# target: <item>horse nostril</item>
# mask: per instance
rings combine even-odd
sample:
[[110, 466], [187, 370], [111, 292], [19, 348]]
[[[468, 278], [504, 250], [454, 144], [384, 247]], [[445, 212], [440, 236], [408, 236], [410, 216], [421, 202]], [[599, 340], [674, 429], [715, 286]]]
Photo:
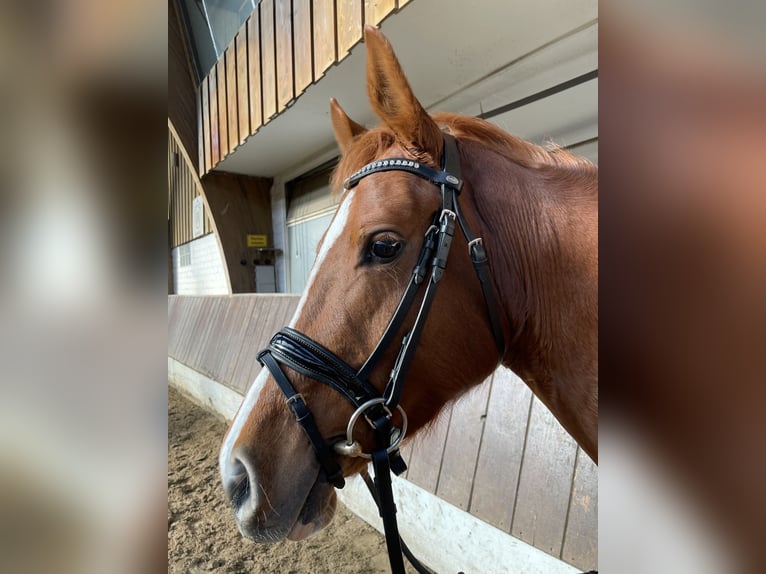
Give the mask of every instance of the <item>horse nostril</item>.
[[233, 455], [228, 463], [222, 469], [223, 481], [224, 489], [229, 500], [235, 510], [239, 509], [249, 497], [251, 489], [250, 480], [250, 474], [246, 463], [241, 456]]
[[229, 494], [230, 501], [235, 511], [239, 509], [243, 502], [248, 498], [250, 490], [250, 482], [246, 474], [240, 478], [239, 483], [235, 483]]

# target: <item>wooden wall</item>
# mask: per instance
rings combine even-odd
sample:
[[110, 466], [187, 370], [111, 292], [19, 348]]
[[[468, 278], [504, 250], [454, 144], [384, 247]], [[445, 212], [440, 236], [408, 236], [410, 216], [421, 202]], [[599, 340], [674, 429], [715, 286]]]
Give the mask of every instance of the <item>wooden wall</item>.
[[[191, 162], [180, 144], [179, 138], [173, 127], [169, 123], [168, 136], [168, 189], [169, 245], [171, 249], [194, 239], [192, 231], [192, 202], [197, 196], [204, 195], [200, 181]], [[208, 208], [204, 204], [204, 222], [203, 235], [213, 232], [214, 228]]]
[[173, 248], [193, 240], [193, 200], [200, 195], [203, 199], [204, 224], [203, 235], [216, 231], [231, 289], [233, 293], [255, 292], [255, 275], [253, 259], [259, 254], [247, 246], [247, 234], [266, 235], [268, 247], [273, 247], [273, 237], [270, 200], [271, 179], [215, 172], [209, 174], [200, 179], [192, 162], [180, 143], [179, 137], [173, 125], [169, 121], [168, 130], [168, 205], [169, 249]]
[[313, 83], [319, 80], [331, 66], [345, 58], [353, 46], [362, 40], [364, 23], [377, 24], [406, 4], [408, 0], [262, 0], [244, 24], [221, 58], [200, 85], [197, 93], [198, 145], [198, 167], [200, 175], [207, 173], [261, 127], [287, 108]]
[[523, 382], [507, 369], [499, 368], [488, 380], [468, 393], [446, 410], [429, 430], [417, 437], [403, 448], [404, 458], [410, 463], [406, 478], [437, 496], [528, 543], [583, 570], [597, 568], [597, 511], [598, 489], [597, 468]]
[[270, 200], [270, 191], [272, 183], [270, 179], [215, 172], [211, 172], [202, 178], [205, 194], [212, 217], [215, 223], [233, 293], [255, 292], [255, 271], [253, 261], [258, 253], [247, 246], [247, 234], [266, 235], [268, 247], [273, 247], [273, 237]]
[[[508, 533], [583, 570], [597, 568], [597, 468], [523, 383], [507, 369], [499, 368], [489, 379], [447, 408], [433, 426], [403, 447], [404, 458], [409, 464], [406, 478], [417, 485]], [[169, 296], [168, 354], [182, 363], [244, 394], [260, 369], [255, 356], [275, 332], [288, 323], [300, 297], [287, 295], [236, 295], [224, 297]]]
[[173, 123], [183, 145], [188, 151], [191, 157], [196, 160], [198, 156], [198, 143], [201, 139], [197, 137], [198, 127], [201, 123], [198, 115], [199, 107], [196, 101], [197, 95], [197, 83], [185, 30], [176, 0], [168, 0], [168, 116]]
[[244, 395], [260, 369], [256, 356], [257, 352], [266, 346], [274, 333], [288, 324], [298, 304], [300, 296], [276, 294], [271, 295], [244, 294], [227, 296], [168, 296], [168, 355], [212, 379], [222, 383]]

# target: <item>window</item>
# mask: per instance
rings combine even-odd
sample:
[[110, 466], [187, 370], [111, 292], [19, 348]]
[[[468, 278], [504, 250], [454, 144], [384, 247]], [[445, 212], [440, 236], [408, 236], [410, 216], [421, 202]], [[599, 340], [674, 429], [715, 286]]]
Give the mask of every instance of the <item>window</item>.
[[191, 248], [189, 243], [179, 246], [178, 251], [179, 267], [188, 267], [192, 265], [191, 256]]

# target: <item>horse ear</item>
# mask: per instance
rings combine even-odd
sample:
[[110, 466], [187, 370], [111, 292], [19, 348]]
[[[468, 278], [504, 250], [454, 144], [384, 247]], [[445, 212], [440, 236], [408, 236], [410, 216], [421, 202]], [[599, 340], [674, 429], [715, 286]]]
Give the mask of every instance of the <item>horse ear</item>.
[[389, 42], [379, 30], [369, 25], [365, 27], [365, 41], [367, 48], [367, 76], [368, 94], [374, 111], [404, 145], [416, 153], [424, 151], [437, 161], [441, 156], [443, 139], [441, 131], [419, 102], [412, 91], [400, 65]]
[[343, 154], [344, 154], [356, 136], [367, 131], [365, 127], [355, 122], [348, 117], [335, 98], [330, 98], [330, 105], [332, 125], [336, 140]]

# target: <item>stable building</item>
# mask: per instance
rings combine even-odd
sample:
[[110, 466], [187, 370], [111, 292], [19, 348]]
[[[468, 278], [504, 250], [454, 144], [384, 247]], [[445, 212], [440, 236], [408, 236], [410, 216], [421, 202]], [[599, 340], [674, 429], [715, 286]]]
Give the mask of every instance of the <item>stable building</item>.
[[[339, 198], [328, 182], [338, 157], [329, 115], [329, 99], [335, 96], [352, 119], [369, 127], [377, 124], [366, 97], [364, 24], [378, 25], [389, 38], [416, 95], [429, 112], [448, 111], [481, 117], [526, 140], [542, 144], [552, 142], [598, 163], [598, 100], [597, 3], [592, 0], [470, 3], [453, 0], [169, 0], [168, 238], [169, 378], [211, 407], [230, 417], [260, 368], [254, 353], [290, 318], [308, 278], [317, 245], [332, 217]], [[455, 403], [431, 431], [404, 450], [411, 469], [397, 483], [402, 534], [418, 556], [438, 570], [506, 571], [511, 559], [525, 572], [570, 572], [597, 568], [597, 468], [524, 385], [508, 370], [498, 370], [490, 380]], [[352, 484], [342, 500], [373, 525], [377, 516], [365, 492]], [[447, 532], [425, 536], [437, 514], [450, 517]]]

